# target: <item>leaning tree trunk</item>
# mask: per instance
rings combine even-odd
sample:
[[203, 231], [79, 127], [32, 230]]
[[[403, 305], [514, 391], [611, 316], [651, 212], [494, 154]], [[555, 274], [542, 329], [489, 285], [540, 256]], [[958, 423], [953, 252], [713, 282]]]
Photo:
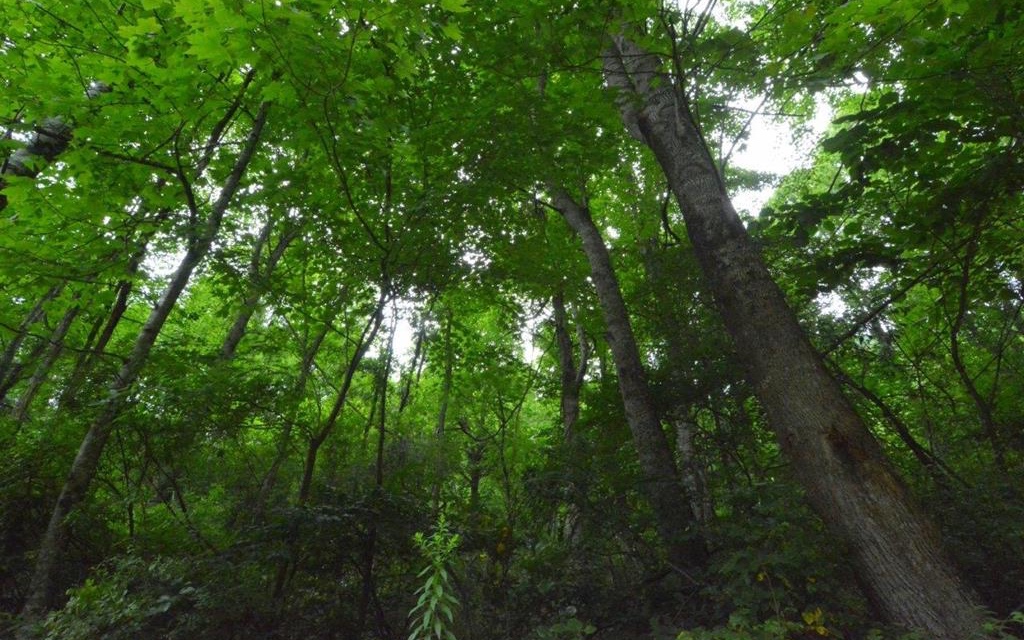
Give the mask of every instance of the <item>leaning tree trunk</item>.
[[269, 104], [263, 102], [242, 149], [202, 230], [190, 241], [190, 245], [163, 294], [141, 329], [131, 352], [109, 386], [107, 397], [84, 438], [51, 515], [47, 529], [41, 542], [35, 568], [22, 614], [26, 621], [33, 620], [49, 608], [55, 591], [68, 533], [67, 516], [84, 498], [95, 476], [103, 450], [115, 423], [125, 405], [130, 387], [137, 379], [164, 324], [195, 269], [208, 253], [228, 207], [255, 152], [268, 112]]
[[652, 398], [627, 311], [607, 248], [587, 209], [575, 202], [564, 189], [556, 189], [553, 198], [553, 204], [580, 239], [591, 267], [591, 275], [605, 319], [609, 346], [614, 360], [627, 421], [638, 453], [645, 493], [653, 509], [659, 535], [669, 548], [670, 559], [677, 568], [687, 573], [704, 565], [706, 556], [703, 540], [697, 533], [696, 521], [680, 482], [671, 447], [663, 430]]
[[253, 512], [256, 521], [261, 521], [268, 501], [277, 481], [280, 469], [288, 455], [292, 431], [306, 388], [309, 377], [320, 349], [330, 329], [330, 320], [326, 320], [324, 325], [305, 349], [299, 371], [291, 392], [286, 401], [285, 421], [278, 440], [275, 456], [261, 483]]
[[883, 452], [810, 343], [731, 204], [722, 181], [680, 87], [661, 68], [660, 60], [621, 36], [616, 38], [605, 59], [606, 82], [620, 93], [618, 102], [624, 123], [632, 135], [650, 147], [666, 175], [682, 211], [693, 248], [760, 401], [813, 507], [830, 529], [848, 545], [868, 596], [891, 621], [944, 640], [961, 640], [981, 634], [981, 620], [974, 594], [961, 582], [942, 548], [937, 530], [917, 506]]
[[232, 360], [239, 344], [245, 335], [249, 323], [259, 304], [271, 275], [290, 244], [298, 235], [298, 227], [285, 229], [267, 259], [266, 265], [261, 267], [262, 253], [264, 247], [269, 240], [273, 227], [273, 217], [268, 214], [268, 218], [258, 237], [253, 249], [253, 256], [247, 272], [247, 291], [241, 308], [230, 328], [221, 347], [219, 356], [222, 361]]
[[16, 383], [21, 368], [14, 364], [19, 351], [33, 324], [41, 320], [44, 316], [45, 305], [60, 295], [67, 283], [63, 282], [50, 288], [47, 292], [33, 307], [19, 325], [15, 333], [8, 342], [0, 357], [0, 403], [4, 400], [7, 390]]
[[51, 369], [64, 349], [64, 340], [80, 310], [77, 299], [65, 314], [49, 339], [45, 355], [38, 365], [29, 382], [21, 394], [12, 412], [12, 417], [19, 422], [23, 422], [28, 418], [30, 406], [36, 395], [48, 378]]
[[[342, 382], [329, 415], [309, 439], [301, 478], [296, 500], [296, 507], [304, 508], [308, 503], [311, 496], [314, 476], [320, 449], [335, 427], [347, 402], [348, 395], [356, 373], [365, 355], [375, 338], [383, 321], [383, 312], [389, 296], [386, 284], [382, 286], [376, 304], [356, 343], [344, 373]], [[275, 600], [283, 597], [287, 582], [298, 566], [296, 545], [294, 540], [289, 551], [290, 558], [279, 563], [271, 595]]]
[[[133, 279], [125, 279], [118, 282], [114, 301], [105, 320], [101, 319], [103, 326], [96, 341], [80, 355], [59, 397], [58, 405], [63, 408], [74, 408], [80, 404], [79, 393], [95, 362], [102, 357], [115, 331], [128, 307], [129, 297], [133, 287]], [[127, 274], [130, 278], [137, 273], [146, 250], [142, 249], [129, 262]]]

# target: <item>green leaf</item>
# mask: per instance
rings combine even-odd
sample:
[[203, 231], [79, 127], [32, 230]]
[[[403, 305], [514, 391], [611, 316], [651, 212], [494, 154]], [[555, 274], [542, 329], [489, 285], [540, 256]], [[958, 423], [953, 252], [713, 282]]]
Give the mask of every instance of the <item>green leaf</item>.
[[454, 13], [460, 13], [467, 12], [471, 10], [466, 4], [467, 0], [441, 0], [440, 3], [441, 7], [445, 10]]
[[119, 33], [124, 37], [129, 39], [139, 35], [147, 35], [159, 33], [162, 30], [160, 24], [155, 17], [147, 17], [139, 20], [133, 25], [122, 26], [118, 28]]
[[450, 22], [442, 25], [441, 30], [445, 36], [454, 41], [459, 42], [462, 40], [463, 36], [460, 29], [456, 24]]

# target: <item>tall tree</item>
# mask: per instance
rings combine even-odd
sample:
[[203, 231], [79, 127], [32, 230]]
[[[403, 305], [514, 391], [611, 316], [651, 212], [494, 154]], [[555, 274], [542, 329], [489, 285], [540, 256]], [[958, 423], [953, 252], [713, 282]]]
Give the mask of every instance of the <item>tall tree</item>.
[[[109, 385], [107, 398], [83, 439], [51, 515], [41, 543], [32, 580], [22, 614], [30, 620], [44, 612], [51, 606], [60, 572], [62, 556], [67, 539], [67, 516], [84, 499], [95, 476], [104, 449], [116, 421], [127, 403], [130, 388], [138, 377], [161, 330], [196, 268], [208, 254], [226, 213], [242, 183], [242, 179], [257, 149], [268, 116], [270, 104], [265, 102], [260, 107], [231, 170], [209, 212], [203, 225], [189, 239], [189, 247], [171, 278], [169, 284], [137, 335], [132, 351]], [[190, 198], [189, 204], [194, 215], [199, 215], [195, 201]]]
[[606, 82], [617, 94], [623, 121], [631, 135], [652, 149], [682, 210], [691, 243], [759, 398], [780, 441], [818, 514], [850, 547], [870, 598], [890, 620], [944, 639], [967, 638], [982, 632], [976, 598], [962, 582], [944, 552], [936, 529], [917, 506], [883, 452], [810, 343], [731, 204], [723, 182], [693, 114], [683, 79], [665, 70], [661, 60], [622, 35], [616, 35], [605, 57]]
[[652, 398], [626, 306], [623, 299], [607, 247], [588, 210], [577, 202], [562, 187], [554, 190], [553, 204], [580, 239], [591, 267], [591, 275], [604, 315], [608, 339], [615, 363], [620, 393], [644, 478], [644, 492], [652, 506], [660, 535], [670, 550], [670, 561], [691, 580], [706, 562], [703, 538], [696, 528], [696, 519], [681, 483], [670, 445], [663, 430], [657, 408]]

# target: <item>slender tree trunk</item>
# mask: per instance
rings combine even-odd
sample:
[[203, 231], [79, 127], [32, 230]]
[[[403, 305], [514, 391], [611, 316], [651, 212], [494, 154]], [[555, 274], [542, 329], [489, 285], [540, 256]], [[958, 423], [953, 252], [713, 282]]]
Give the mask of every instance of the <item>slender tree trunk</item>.
[[694, 445], [694, 433], [696, 426], [692, 419], [683, 410], [673, 421], [676, 432], [676, 449], [680, 467], [682, 481], [691, 502], [691, 506], [698, 524], [705, 528], [714, 518], [714, 508], [706, 479], [705, 467], [697, 457]]
[[329, 330], [329, 323], [325, 323], [324, 327], [316, 336], [311, 344], [306, 348], [300, 368], [291, 396], [295, 406], [290, 410], [280, 435], [275, 456], [261, 483], [254, 512], [258, 517], [262, 515], [271, 492], [276, 484], [280, 468], [287, 456], [289, 443], [293, 426], [296, 419], [296, 411], [303, 398], [310, 373], [317, 354]]
[[571, 337], [563, 292], [559, 291], [552, 297], [553, 320], [560, 367], [560, 406], [565, 439], [569, 443], [573, 437], [576, 423], [579, 417], [580, 393], [587, 370], [587, 362], [589, 357], [586, 338], [581, 327], [578, 333], [579, 363], [576, 362], [573, 342]]
[[126, 403], [130, 387], [137, 379], [164, 324], [195, 269], [208, 253], [228, 207], [254, 154], [267, 117], [269, 103], [262, 103], [246, 141], [211, 211], [204, 227], [194, 238], [160, 299], [139, 332], [131, 352], [109, 386], [107, 397], [85, 436], [52, 513], [41, 543], [34, 572], [22, 614], [27, 621], [35, 619], [51, 606], [57, 583], [67, 537], [67, 516], [85, 497], [98, 469], [101, 455], [114, 425]]
[[273, 226], [273, 220], [270, 216], [261, 231], [253, 250], [253, 255], [247, 274], [248, 289], [241, 308], [226, 336], [220, 351], [220, 359], [225, 361], [233, 358], [237, 348], [244, 336], [249, 322], [257, 308], [263, 293], [264, 282], [268, 280], [291, 242], [298, 236], [298, 229], [285, 229], [267, 259], [266, 265], [261, 269], [261, 258], [263, 249], [269, 239]]
[[[392, 363], [395, 326], [394, 323], [391, 328], [383, 364], [378, 381], [378, 416], [377, 425], [378, 432], [375, 468], [374, 501], [383, 497], [384, 485], [384, 452], [386, 440], [387, 414], [387, 400], [388, 380]], [[362, 573], [363, 583], [358, 608], [358, 629], [360, 636], [365, 628], [370, 605], [375, 596], [374, 566], [378, 535], [378, 527], [376, 510], [372, 509], [369, 514], [370, 520], [363, 560]], [[397, 311], [394, 321], [397, 322]]]
[[454, 357], [452, 341], [452, 312], [450, 308], [446, 308], [444, 317], [445, 323], [443, 333], [445, 361], [440, 403], [435, 433], [442, 440], [446, 429], [447, 416], [451, 391], [453, 382], [453, 375]]
[[77, 301], [65, 314], [49, 339], [49, 343], [43, 358], [37, 366], [35, 372], [27, 385], [20, 395], [11, 416], [18, 422], [23, 422], [27, 419], [29, 408], [35, 396], [46, 381], [50, 371], [63, 349], [65, 338], [80, 310]]
[[12, 366], [6, 378], [0, 385], [0, 406], [7, 404], [7, 395], [14, 386], [22, 380], [22, 373], [28, 364], [38, 362], [43, 355], [47, 348], [48, 341], [44, 340], [37, 342], [26, 356]]
[[653, 150], [679, 203], [693, 248], [759, 399], [813, 507], [831, 530], [849, 546], [859, 575], [871, 600], [891, 621], [943, 640], [964, 640], [981, 634], [981, 619], [974, 594], [963, 585], [943, 551], [936, 527], [920, 511], [890, 463], [811, 345], [735, 211], [682, 92], [672, 77], [661, 71], [660, 60], [624, 38], [616, 37], [604, 61], [607, 85], [620, 92], [618, 104], [627, 130]]
[[444, 311], [443, 347], [444, 351], [444, 367], [440, 402], [439, 406], [437, 423], [435, 429], [435, 439], [436, 451], [434, 465], [435, 476], [432, 493], [435, 519], [440, 512], [442, 488], [447, 471], [446, 467], [444, 445], [446, 437], [446, 426], [451, 394], [453, 383], [454, 356], [452, 340], [452, 329], [453, 315], [450, 307], [446, 307]]
[[[347, 401], [348, 394], [356, 372], [367, 350], [374, 339], [383, 321], [383, 312], [387, 299], [386, 287], [382, 286], [373, 314], [363, 329], [345, 371], [341, 385], [330, 413], [317, 431], [309, 440], [296, 502], [298, 507], [304, 507], [309, 501], [319, 450], [334, 428]], [[273, 599], [280, 599], [284, 594], [285, 587], [296, 565], [295, 548], [293, 543], [291, 558], [280, 563], [276, 573], [272, 593]]]
[[[127, 279], [120, 280], [117, 284], [115, 297], [102, 330], [94, 345], [87, 349], [78, 360], [60, 396], [59, 406], [72, 409], [78, 402], [77, 396], [88, 374], [97, 360], [102, 357], [115, 331], [128, 307], [128, 298], [133, 287], [134, 277], [138, 272], [145, 257], [149, 243], [155, 232], [150, 232], [140, 243], [128, 262], [127, 271]], [[161, 213], [156, 219], [159, 221], [165, 218], [168, 214]]]
[[7, 344], [0, 358], [0, 401], [4, 398], [7, 390], [15, 383], [20, 369], [15, 366], [15, 360], [24, 340], [28, 336], [31, 326], [43, 318], [45, 305], [60, 295], [66, 283], [61, 283], [50, 288], [44, 296], [40, 298], [19, 325], [15, 334]]
[[132, 287], [132, 282], [126, 280], [118, 283], [116, 297], [101, 333], [92, 347], [78, 359], [70, 377], [60, 397], [60, 405], [66, 407], [73, 407], [77, 402], [77, 395], [81, 389], [88, 373], [98, 358], [102, 355], [110, 341], [116, 328], [127, 309], [128, 297]]
[[575, 202], [564, 189], [556, 189], [553, 202], [571, 228], [580, 238], [591, 269], [591, 275], [604, 315], [609, 346], [615, 363], [620, 393], [644, 477], [644, 492], [653, 509], [659, 534], [669, 549], [671, 563], [687, 574], [705, 564], [706, 554], [702, 539], [697, 531], [695, 518], [680, 482], [672, 452], [653, 401], [625, 305], [607, 248], [587, 209]]
[[329, 436], [337, 422], [346, 403], [348, 394], [356, 372], [367, 350], [374, 339], [383, 321], [383, 309], [386, 302], [386, 292], [382, 291], [373, 314], [364, 327], [344, 374], [343, 381], [328, 417], [309, 441], [306, 459], [297, 499], [298, 506], [303, 506], [308, 502], [319, 449]]
[[952, 362], [964, 389], [975, 405], [983, 431], [990, 444], [996, 465], [1001, 471], [1006, 472], [1005, 450], [990, 403], [985, 399], [968, 371], [961, 352], [960, 334], [967, 317], [968, 309], [968, 295], [971, 268], [978, 246], [978, 242], [981, 231], [981, 220], [979, 220], [967, 245], [962, 263], [958, 289], [957, 311], [950, 323], [950, 351]]

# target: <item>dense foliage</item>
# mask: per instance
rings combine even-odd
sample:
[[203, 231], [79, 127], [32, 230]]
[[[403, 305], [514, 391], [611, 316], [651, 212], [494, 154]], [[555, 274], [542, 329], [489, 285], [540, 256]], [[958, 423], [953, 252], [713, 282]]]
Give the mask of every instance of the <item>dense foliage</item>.
[[[729, 190], [775, 188], [770, 203], [744, 220], [805, 330], [941, 536], [953, 564], [986, 609], [988, 637], [1024, 637], [1024, 154], [1024, 12], [1011, 0], [874, 0], [681, 3], [532, 0], [351, 0], [0, 0], [0, 348], [0, 631], [28, 638], [388, 638], [494, 638], [918, 638], [883, 617], [840, 540], [808, 506], [724, 326], [655, 158], [629, 135], [601, 70], [611, 37], [625, 32], [658, 56], [689, 91], [689, 105]], [[697, 566], [675, 564], [623, 404], [604, 302], [595, 295], [588, 259], [554, 202], [563, 186], [582, 200], [608, 247], [662, 429], [668, 438], [695, 526], [674, 540], [704, 553]], [[803, 167], [783, 177], [732, 166], [755, 121], [750, 105], [805, 134], [816, 109], [836, 115]]]

